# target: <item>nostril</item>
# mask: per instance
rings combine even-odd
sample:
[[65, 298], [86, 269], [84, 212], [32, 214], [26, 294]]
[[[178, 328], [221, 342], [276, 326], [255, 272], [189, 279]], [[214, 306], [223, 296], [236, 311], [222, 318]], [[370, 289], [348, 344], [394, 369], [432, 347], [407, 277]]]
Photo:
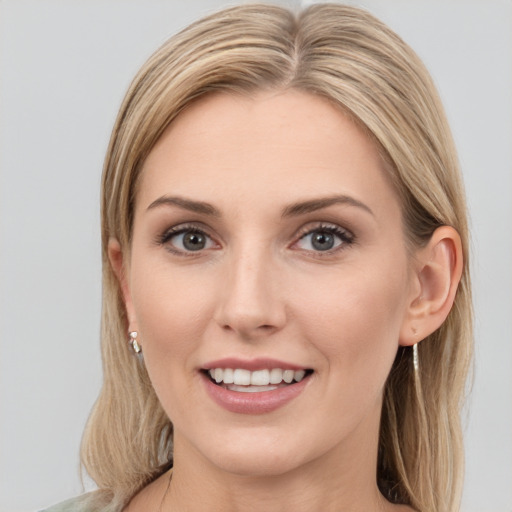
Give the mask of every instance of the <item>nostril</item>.
[[220, 326], [222, 330], [226, 332], [239, 333], [243, 337], [250, 338], [254, 336], [258, 337], [258, 335], [268, 335], [280, 329], [278, 326], [270, 324], [263, 324], [259, 325], [256, 323], [251, 324], [250, 322], [234, 322], [232, 323], [225, 323]]

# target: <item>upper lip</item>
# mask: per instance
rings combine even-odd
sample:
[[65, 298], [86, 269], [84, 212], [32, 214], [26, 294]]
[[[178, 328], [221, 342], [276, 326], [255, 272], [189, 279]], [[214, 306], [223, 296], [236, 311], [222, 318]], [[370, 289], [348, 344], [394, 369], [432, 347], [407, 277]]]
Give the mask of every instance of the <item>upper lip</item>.
[[246, 369], [244, 370], [254, 371], [268, 369], [279, 368], [285, 370], [289, 369], [292, 370], [304, 370], [308, 368], [304, 366], [269, 358], [241, 359], [234, 357], [229, 357], [205, 363], [202, 367], [203, 370], [208, 370], [217, 368]]

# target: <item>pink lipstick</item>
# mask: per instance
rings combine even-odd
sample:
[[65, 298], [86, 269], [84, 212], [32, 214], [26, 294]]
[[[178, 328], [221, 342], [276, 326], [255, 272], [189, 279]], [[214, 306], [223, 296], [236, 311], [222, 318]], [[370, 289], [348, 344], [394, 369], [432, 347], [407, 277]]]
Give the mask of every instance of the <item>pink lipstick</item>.
[[313, 371], [298, 365], [272, 359], [241, 360], [237, 358], [226, 358], [205, 364], [201, 371], [202, 377], [208, 394], [218, 405], [231, 412], [243, 414], [262, 414], [271, 412], [283, 406], [301, 394], [309, 382], [309, 378]]

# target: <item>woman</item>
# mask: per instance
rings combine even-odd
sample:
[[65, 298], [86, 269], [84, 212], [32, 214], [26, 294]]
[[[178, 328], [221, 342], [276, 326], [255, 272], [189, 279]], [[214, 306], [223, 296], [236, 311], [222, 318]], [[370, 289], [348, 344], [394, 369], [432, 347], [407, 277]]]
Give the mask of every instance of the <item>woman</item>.
[[329, 4], [312, 6], [296, 16], [278, 7], [258, 5], [231, 8], [193, 24], [160, 48], [136, 76], [121, 108], [106, 157], [102, 193], [104, 293], [102, 339], [105, 381], [84, 437], [82, 459], [100, 490], [50, 510], [200, 511], [259, 510], [382, 510], [455, 511], [459, 508], [463, 463], [459, 414], [471, 352], [471, 306], [465, 200], [456, 155], [440, 101], [424, 66], [404, 42], [370, 14], [354, 8]]

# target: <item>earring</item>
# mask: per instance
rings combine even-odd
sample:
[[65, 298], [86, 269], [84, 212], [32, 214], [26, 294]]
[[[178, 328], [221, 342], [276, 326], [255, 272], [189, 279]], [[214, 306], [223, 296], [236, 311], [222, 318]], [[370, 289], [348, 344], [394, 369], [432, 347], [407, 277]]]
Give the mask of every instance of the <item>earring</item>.
[[413, 348], [413, 363], [414, 371], [417, 373], [419, 370], [419, 364], [418, 347], [418, 343], [415, 343], [412, 348]]
[[135, 331], [133, 331], [129, 333], [130, 340], [129, 338], [129, 343], [131, 346], [133, 350], [137, 355], [141, 353], [142, 349], [137, 340], [137, 335], [139, 334]]

